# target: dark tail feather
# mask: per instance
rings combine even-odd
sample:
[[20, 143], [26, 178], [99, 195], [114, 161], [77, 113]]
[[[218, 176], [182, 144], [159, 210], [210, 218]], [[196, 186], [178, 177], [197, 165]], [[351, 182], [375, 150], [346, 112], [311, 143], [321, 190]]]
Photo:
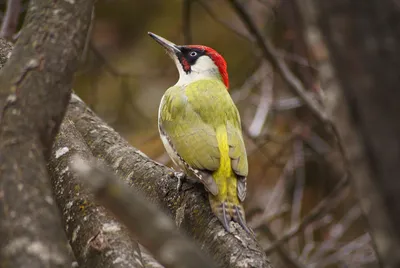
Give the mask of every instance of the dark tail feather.
[[221, 202], [222, 206], [222, 217], [218, 217], [221, 222], [226, 230], [229, 232], [230, 232], [230, 222], [231, 218], [229, 214], [227, 216], [226, 209], [226, 205], [224, 201], [222, 204]]
[[234, 221], [240, 224], [245, 231], [250, 234], [254, 235], [254, 233], [247, 227], [245, 219], [243, 206], [241, 204], [237, 205], [233, 203], [226, 201], [222, 202], [216, 199], [216, 197], [209, 193], [209, 199], [212, 211], [217, 217], [227, 231], [231, 233], [230, 226], [230, 221]]
[[244, 211], [242, 205], [238, 205], [240, 206], [235, 206], [236, 214], [236, 220], [234, 216], [234, 220], [240, 224], [245, 231], [249, 234], [254, 235], [254, 234], [251, 229], [248, 228], [246, 223], [244, 215]]

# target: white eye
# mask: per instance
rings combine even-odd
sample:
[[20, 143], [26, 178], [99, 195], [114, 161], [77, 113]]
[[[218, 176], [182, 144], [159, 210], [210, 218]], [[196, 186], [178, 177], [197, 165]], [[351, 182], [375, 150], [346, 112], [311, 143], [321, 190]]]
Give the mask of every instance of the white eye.
[[190, 56], [193, 57], [195, 57], [197, 54], [197, 52], [193, 51], [191, 53], [190, 51]]

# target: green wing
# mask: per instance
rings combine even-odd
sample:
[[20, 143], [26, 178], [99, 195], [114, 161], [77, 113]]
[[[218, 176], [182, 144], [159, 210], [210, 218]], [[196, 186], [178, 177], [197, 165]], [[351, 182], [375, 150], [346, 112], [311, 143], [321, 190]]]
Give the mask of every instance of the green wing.
[[173, 87], [168, 90], [164, 96], [160, 114], [160, 126], [164, 131], [176, 151], [185, 162], [195, 169], [213, 171], [219, 167], [219, 158], [220, 158], [217, 140], [215, 136], [215, 132], [212, 126], [208, 125], [203, 121], [198, 113], [194, 111], [190, 102], [184, 91], [178, 87]]
[[232, 168], [235, 173], [242, 177], [246, 177], [248, 173], [248, 166], [246, 152], [242, 136], [239, 113], [223, 83], [217, 80], [202, 80], [192, 83], [185, 88], [177, 87], [171, 87], [165, 94], [161, 105], [160, 118], [160, 126], [168, 137], [174, 148], [183, 160], [193, 168], [203, 171], [214, 171], [218, 169], [220, 162], [220, 153], [216, 136], [216, 130], [218, 126], [225, 125], [227, 130], [228, 138], [228, 143], [230, 148], [229, 155], [231, 159]]

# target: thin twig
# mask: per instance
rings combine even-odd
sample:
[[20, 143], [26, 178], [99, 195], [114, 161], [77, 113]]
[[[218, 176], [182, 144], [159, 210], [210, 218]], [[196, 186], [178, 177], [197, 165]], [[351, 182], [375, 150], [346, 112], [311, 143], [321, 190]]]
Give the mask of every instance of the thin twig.
[[315, 248], [314, 234], [315, 230], [319, 229], [327, 225], [332, 223], [333, 219], [332, 214], [328, 214], [324, 216], [321, 219], [309, 224], [304, 230], [304, 236], [305, 244], [301, 253], [300, 258], [302, 260], [306, 263], [309, 258], [309, 256], [311, 253]]
[[[216, 14], [213, 10], [208, 1], [197, 0], [196, 1], [210, 16], [213, 19], [218, 23], [227, 29], [232, 31], [234, 33], [239, 37], [248, 41], [255, 43], [256, 39], [246, 31], [243, 30], [237, 27], [229, 21], [222, 19], [220, 15]], [[302, 66], [308, 67], [316, 70], [316, 67], [311, 64], [309, 60], [299, 55], [282, 50], [277, 48], [276, 55], [281, 58], [298, 64]], [[255, 50], [256, 54], [258, 52]]]
[[263, 55], [276, 69], [292, 90], [295, 94], [299, 96], [310, 109], [315, 116], [327, 126], [331, 127], [332, 124], [329, 117], [321, 105], [313, 99], [308, 95], [306, 90], [299, 79], [293, 74], [285, 62], [277, 55], [279, 54], [274, 47], [269, 41], [264, 39], [261, 33], [252, 20], [251, 17], [246, 10], [238, 0], [229, 0], [233, 8], [241, 19], [253, 37], [260, 48]]
[[[288, 266], [284, 266], [286, 267], [295, 268], [306, 268], [306, 266], [297, 259], [299, 258], [294, 258], [290, 253], [283, 245], [279, 245], [276, 249], [277, 252], [281, 258]], [[263, 231], [267, 236], [270, 241], [276, 241], [276, 236], [272, 232], [267, 226], [262, 227]]]
[[8, 0], [7, 3], [7, 8], [5, 16], [3, 21], [2, 24], [0, 32], [0, 37], [8, 39], [12, 39], [16, 32], [17, 32], [18, 20], [20, 15], [21, 9], [21, 1], [19, 0]]
[[372, 247], [370, 246], [372, 241], [370, 236], [367, 232], [359, 237], [350, 242], [335, 252], [324, 259], [318, 261], [319, 267], [326, 267], [331, 265], [340, 261], [344, 262], [347, 256], [348, 259], [350, 254], [355, 254], [359, 251], [362, 251], [362, 258], [358, 258], [355, 256], [353, 256], [353, 261], [349, 260], [349, 265], [360, 267], [359, 265], [376, 262], [376, 258], [375, 253]]
[[291, 157], [286, 163], [281, 174], [270, 195], [267, 203], [262, 214], [249, 223], [253, 229], [257, 229], [261, 226], [269, 222], [268, 218], [273, 214], [277, 213], [281, 207], [282, 201], [284, 197], [285, 183], [285, 178], [293, 174], [294, 170], [294, 161]]
[[89, 54], [90, 43], [95, 22], [95, 7], [92, 8], [91, 20], [90, 24], [86, 38], [84, 49], [82, 53], [81, 60], [82, 63], [85, 63]]
[[264, 150], [263, 144], [268, 141], [271, 135], [265, 134], [267, 135], [262, 135], [263, 139], [257, 138], [258, 139], [251, 138], [247, 132], [247, 128], [243, 128], [243, 135], [249, 138], [252, 146], [247, 149], [247, 154], [250, 155], [256, 152], [260, 153], [265, 159], [261, 164], [267, 166], [274, 165], [277, 167], [284, 167], [287, 163], [280, 159], [287, 150], [291, 143], [294, 135], [282, 139], [282, 142], [277, 142], [281, 144], [278, 150], [272, 153], [269, 149]]
[[333, 149], [322, 137], [321, 137], [316, 133], [310, 129], [309, 129], [308, 133], [304, 135], [304, 133], [300, 136], [302, 137], [304, 142], [313, 150], [318, 154], [322, 156], [326, 155], [334, 150]]
[[191, 23], [191, 13], [192, 9], [191, 8], [192, 4], [192, 0], [184, 0], [182, 4], [182, 28], [184, 40], [185, 45], [186, 44], [192, 44], [193, 38], [192, 40]]
[[251, 137], [254, 138], [258, 137], [261, 133], [266, 120], [271, 109], [271, 105], [273, 101], [273, 96], [274, 80], [273, 73], [268, 63], [267, 65], [269, 68], [265, 72], [272, 74], [268, 78], [270, 79], [264, 79], [260, 87], [261, 92], [261, 96], [259, 104], [257, 107], [255, 115], [252, 122], [249, 127], [248, 132]]
[[290, 206], [287, 204], [283, 204], [280, 208], [280, 210], [273, 213], [268, 213], [264, 220], [265, 223], [268, 224], [277, 219], [282, 217], [282, 216], [290, 211]]
[[95, 46], [92, 42], [90, 42], [89, 47], [90, 49], [96, 57], [103, 65], [110, 74], [116, 77], [136, 78], [140, 76], [139, 74], [134, 74], [122, 72], [114, 68], [104, 56]]
[[264, 80], [267, 76], [271, 74], [272, 73], [267, 72], [267, 63], [263, 62], [262, 62], [258, 68], [247, 78], [240, 88], [236, 89], [233, 89], [232, 92], [231, 96], [235, 103], [238, 103], [245, 100], [251, 93], [254, 88]]
[[[292, 158], [288, 160], [280, 178], [279, 179], [271, 195], [265, 208], [267, 207], [269, 212], [277, 212], [280, 207], [284, 194], [283, 195], [285, 177], [293, 173], [294, 169], [294, 159]], [[279, 245], [275, 248], [277, 252], [284, 262], [291, 267], [302, 268], [307, 267], [299, 261], [290, 254], [283, 245]], [[254, 224], [258, 224], [258, 226], [264, 225], [260, 228], [266, 235], [270, 241], [276, 241], [277, 239], [275, 235], [271, 230], [268, 225], [268, 221], [264, 220], [266, 219], [265, 214], [263, 214], [257, 220]], [[265, 213], [268, 210], [264, 210]]]
[[262, 0], [258, 0], [256, 1], [264, 5], [269, 8], [273, 8], [276, 4], [277, 3], [271, 3], [274, 1]]
[[223, 20], [219, 14], [214, 12], [210, 5], [208, 1], [196, 0], [196, 1], [210, 16], [213, 19], [228, 29], [232, 31], [238, 36], [246, 40], [249, 40], [253, 42], [256, 40], [246, 31], [239, 29], [233, 25], [230, 21], [224, 20]]
[[336, 199], [343, 188], [348, 185], [349, 180], [347, 173], [336, 185], [334, 189], [329, 193], [327, 197], [320, 202], [310, 213], [305, 216], [301, 222], [290, 230], [280, 238], [276, 241], [268, 248], [264, 251], [268, 254], [274, 250], [278, 246], [286, 242], [299, 233], [309, 224], [317, 219], [323, 215], [327, 211], [331, 209], [335, 204]]
[[276, 51], [278, 56], [284, 59], [288, 60], [301, 66], [308, 67], [316, 71], [317, 71], [317, 67], [315, 65], [311, 64], [309, 60], [308, 59], [297, 54], [288, 52], [280, 49], [277, 49]]
[[[277, 167], [284, 167], [287, 163], [287, 161], [282, 161], [281, 158], [288, 149], [290, 146], [295, 136], [293, 135], [289, 135], [286, 137], [282, 137], [282, 141], [278, 141], [281, 145], [278, 150], [272, 153], [269, 149], [263, 150], [262, 144], [263, 145], [268, 139], [269, 141], [271, 137], [274, 139], [278, 137], [272, 137], [274, 136], [266, 134], [268, 135], [263, 135], [265, 139], [252, 139], [253, 142], [257, 145], [254, 150], [254, 151], [249, 151], [249, 154], [253, 152], [257, 150], [257, 151], [267, 160], [261, 164], [263, 164], [267, 163], [268, 166], [273, 165]], [[245, 130], [247, 129], [244, 129], [243, 133], [247, 136], [248, 136], [247, 132]]]
[[349, 228], [350, 228], [354, 221], [358, 219], [361, 215], [361, 210], [358, 203], [351, 208], [339, 222], [331, 227], [330, 232], [330, 236], [327, 240], [323, 242], [315, 253], [310, 257], [310, 262], [314, 262], [322, 258], [325, 253], [334, 248], [338, 241]]
[[[300, 221], [301, 215], [302, 201], [304, 193], [305, 177], [306, 177], [305, 170], [305, 165], [303, 141], [299, 139], [296, 139], [293, 144], [293, 156], [295, 168], [295, 175], [294, 177], [295, 181], [295, 185], [293, 195], [292, 205], [291, 222], [291, 226], [296, 226]], [[290, 244], [291, 250], [299, 254], [300, 248], [298, 238], [292, 239]]]

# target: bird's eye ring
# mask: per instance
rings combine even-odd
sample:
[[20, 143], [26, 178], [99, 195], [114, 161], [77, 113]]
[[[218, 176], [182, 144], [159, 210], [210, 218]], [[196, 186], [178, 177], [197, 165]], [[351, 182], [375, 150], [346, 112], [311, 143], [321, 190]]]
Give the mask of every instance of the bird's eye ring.
[[197, 52], [193, 51], [191, 53], [190, 51], [190, 56], [195, 57], [197, 54]]

